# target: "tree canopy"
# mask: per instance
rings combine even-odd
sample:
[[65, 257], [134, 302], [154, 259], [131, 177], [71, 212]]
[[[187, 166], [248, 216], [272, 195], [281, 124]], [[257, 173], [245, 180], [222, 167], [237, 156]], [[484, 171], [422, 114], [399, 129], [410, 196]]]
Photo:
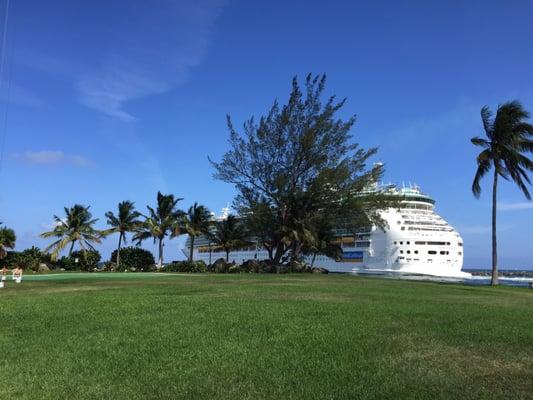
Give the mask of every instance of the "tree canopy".
[[280, 263], [283, 259], [300, 257], [308, 231], [313, 229], [314, 215], [326, 213], [332, 222], [350, 228], [376, 223], [382, 225], [378, 210], [388, 205], [387, 197], [369, 189], [382, 175], [383, 169], [381, 164], [369, 169], [366, 165], [370, 158], [376, 154], [377, 148], [362, 149], [354, 141], [350, 132], [356, 120], [355, 115], [342, 120], [338, 115], [345, 103], [345, 99], [338, 101], [334, 95], [323, 101], [326, 77], [308, 75], [302, 90], [296, 77], [292, 80], [292, 89], [287, 104], [281, 106], [276, 100], [266, 115], [260, 117], [258, 121], [253, 117], [245, 122], [241, 134], [234, 126], [230, 116], [227, 117], [230, 150], [225, 153], [220, 162], [210, 160], [215, 169], [214, 178], [233, 184], [239, 192], [233, 204], [239, 214], [246, 219], [249, 230], [262, 241], [274, 263]]
[[54, 214], [54, 220], [55, 226], [53, 230], [40, 234], [44, 238], [54, 237], [58, 239], [45, 249], [45, 252], [52, 250], [51, 257], [55, 261], [60, 252], [70, 244], [69, 252], [69, 256], [71, 255], [75, 245], [77, 242], [83, 251], [90, 250], [94, 250], [93, 243], [101, 243], [102, 233], [95, 229], [94, 225], [99, 219], [92, 219], [92, 215], [89, 210], [90, 206], [85, 207], [76, 203], [74, 206], [69, 208], [64, 207], [65, 217], [61, 218]]
[[5, 227], [0, 227], [0, 259], [6, 257], [7, 253], [7, 249], [14, 249], [16, 241], [16, 235], [14, 230], [10, 228]]
[[183, 199], [176, 198], [171, 194], [165, 195], [158, 191], [157, 196], [157, 205], [155, 209], [147, 205], [149, 213], [136, 231], [133, 240], [140, 244], [145, 240], [152, 238], [154, 243], [158, 242], [158, 265], [160, 269], [163, 264], [163, 252], [164, 240], [166, 236], [174, 231], [177, 221], [180, 219], [183, 212], [177, 208], [177, 203]]

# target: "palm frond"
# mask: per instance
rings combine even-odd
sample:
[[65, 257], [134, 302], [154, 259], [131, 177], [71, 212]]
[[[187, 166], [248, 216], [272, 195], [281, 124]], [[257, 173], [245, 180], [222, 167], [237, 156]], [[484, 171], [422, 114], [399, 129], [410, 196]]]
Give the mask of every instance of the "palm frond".
[[483, 176], [490, 170], [492, 157], [490, 150], [484, 150], [478, 155], [477, 160], [478, 167], [473, 181], [472, 187], [472, 191], [475, 197], [479, 198], [481, 191], [480, 181]]
[[479, 137], [475, 137], [471, 139], [471, 143], [477, 146], [480, 146], [484, 148], [489, 148], [490, 146], [490, 142], [487, 140]]
[[488, 106], [484, 106], [481, 110], [481, 116], [483, 124], [484, 129], [486, 133], [487, 137], [492, 138], [493, 126], [492, 113], [489, 107]]

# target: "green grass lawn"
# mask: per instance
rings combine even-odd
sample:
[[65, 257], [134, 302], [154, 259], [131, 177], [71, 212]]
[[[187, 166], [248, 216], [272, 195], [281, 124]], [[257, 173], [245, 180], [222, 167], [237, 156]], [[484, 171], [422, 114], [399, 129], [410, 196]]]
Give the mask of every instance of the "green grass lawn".
[[0, 399], [212, 399], [438, 399], [533, 398], [533, 290], [507, 287], [493, 288], [328, 275], [203, 275], [102, 273], [29, 276], [17, 287], [10, 281], [5, 289], [0, 289]]

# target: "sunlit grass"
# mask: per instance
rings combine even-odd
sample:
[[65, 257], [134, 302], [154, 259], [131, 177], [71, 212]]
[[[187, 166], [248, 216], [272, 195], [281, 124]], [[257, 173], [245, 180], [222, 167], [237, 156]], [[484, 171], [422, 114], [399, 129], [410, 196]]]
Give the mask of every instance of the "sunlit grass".
[[379, 399], [418, 398], [442, 399], [461, 398], [533, 398], [533, 291], [528, 289], [475, 287], [340, 276], [290, 275], [195, 275], [127, 274], [77, 274], [29, 276], [18, 286], [11, 282], [0, 293], [1, 308], [0, 339], [0, 398], [65, 399], [224, 398], [228, 399], [289, 398], [358, 398]]

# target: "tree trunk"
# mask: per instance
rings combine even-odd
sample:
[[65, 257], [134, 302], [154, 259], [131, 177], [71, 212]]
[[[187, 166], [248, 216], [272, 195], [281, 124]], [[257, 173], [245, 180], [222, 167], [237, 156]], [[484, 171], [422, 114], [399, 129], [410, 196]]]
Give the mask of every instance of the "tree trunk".
[[212, 263], [212, 245], [210, 241], [209, 246], [209, 265], [213, 264]]
[[310, 267], [313, 268], [317, 253], [315, 253], [317, 252], [313, 253], [313, 255]]
[[161, 238], [159, 238], [159, 252], [158, 267], [159, 269], [162, 268], [163, 264], [163, 239]]
[[281, 272], [280, 265], [281, 259], [284, 253], [285, 253], [284, 248], [283, 250], [284, 244], [282, 243], [278, 243], [276, 247], [275, 253], [274, 257], [273, 262], [276, 267], [276, 272], [279, 273]]
[[497, 256], [497, 241], [496, 226], [497, 188], [497, 183], [498, 177], [497, 170], [495, 167], [493, 185], [492, 208], [492, 274], [491, 285], [495, 286], [498, 285], [498, 279]]
[[194, 241], [195, 237], [194, 236], [190, 236], [190, 247], [189, 258], [189, 262], [192, 262], [193, 260]]
[[120, 254], [122, 238], [122, 233], [119, 232], [119, 239], [117, 251], [116, 264], [116, 270], [119, 270], [120, 264]]
[[291, 260], [294, 261], [300, 261], [301, 247], [301, 242], [299, 241], [295, 241], [292, 249]]
[[[273, 259], [273, 250], [271, 246], [267, 245], [265, 244], [267, 243], [263, 243], [263, 245], [267, 250], [269, 259], [272, 263]], [[258, 250], [259, 249], [256, 249], [256, 255]]]
[[229, 249], [225, 249], [226, 253], [226, 262], [229, 262], [229, 257], [230, 251]]

